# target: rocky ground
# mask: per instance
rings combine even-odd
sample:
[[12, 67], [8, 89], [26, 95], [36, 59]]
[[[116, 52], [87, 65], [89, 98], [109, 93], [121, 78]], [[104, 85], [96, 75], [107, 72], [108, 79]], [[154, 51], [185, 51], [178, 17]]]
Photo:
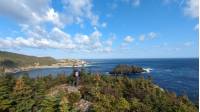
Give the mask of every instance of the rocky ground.
[[[53, 96], [55, 96], [61, 92], [65, 92], [69, 93], [69, 94], [74, 92], [74, 93], [78, 92], [80, 93], [79, 89], [80, 89], [81, 86], [76, 86], [78, 87], [68, 85], [66, 84], [61, 84], [63, 85], [59, 85], [51, 88], [48, 94], [48, 95]], [[83, 99], [80, 99], [79, 101], [75, 103], [77, 109], [82, 112], [86, 112], [88, 110], [92, 103]]]

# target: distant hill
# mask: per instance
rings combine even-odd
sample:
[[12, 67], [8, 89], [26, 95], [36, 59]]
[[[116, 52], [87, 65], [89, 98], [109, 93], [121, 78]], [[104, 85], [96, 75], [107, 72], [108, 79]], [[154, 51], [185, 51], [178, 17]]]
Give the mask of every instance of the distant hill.
[[[51, 57], [41, 57], [31, 56], [20, 54], [3, 51], [0, 51], [0, 63], [1, 65], [5, 64], [4, 65], [8, 64], [10, 66], [15, 66], [22, 67], [30, 65], [50, 65], [57, 62], [56, 59], [55, 59]], [[11, 64], [13, 65], [10, 65]]]

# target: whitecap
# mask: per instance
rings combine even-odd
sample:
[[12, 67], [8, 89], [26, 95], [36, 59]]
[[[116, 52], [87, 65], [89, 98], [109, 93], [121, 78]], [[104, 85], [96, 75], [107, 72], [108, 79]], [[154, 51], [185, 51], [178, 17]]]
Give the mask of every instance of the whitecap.
[[144, 68], [142, 69], [146, 72], [143, 73], [149, 73], [154, 69], [150, 68]]

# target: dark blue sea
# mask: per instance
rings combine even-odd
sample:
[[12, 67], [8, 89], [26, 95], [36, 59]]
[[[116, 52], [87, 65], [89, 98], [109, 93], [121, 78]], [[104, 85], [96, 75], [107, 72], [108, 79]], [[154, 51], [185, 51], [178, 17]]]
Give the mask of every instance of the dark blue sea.
[[[155, 83], [159, 85], [161, 87], [168, 90], [169, 91], [174, 92], [179, 95], [184, 95], [184, 94], [188, 95], [189, 99], [190, 99], [195, 102], [198, 102], [199, 92], [199, 64], [199, 59], [197, 58], [189, 58], [187, 59], [95, 59], [87, 60], [90, 64], [90, 66], [86, 67], [87, 71], [92, 72], [97, 72], [101, 73], [106, 74], [112, 70], [116, 65], [121, 64], [135, 65], [140, 66], [144, 68], [148, 68], [153, 70], [152, 71], [148, 73], [135, 74], [129, 75], [130, 78], [141, 77], [151, 76], [154, 82]], [[31, 77], [48, 75], [49, 74], [55, 75], [59, 73], [64, 73], [68, 75], [71, 74], [72, 68], [50, 68], [48, 69], [40, 69], [28, 71], [28, 72]]]

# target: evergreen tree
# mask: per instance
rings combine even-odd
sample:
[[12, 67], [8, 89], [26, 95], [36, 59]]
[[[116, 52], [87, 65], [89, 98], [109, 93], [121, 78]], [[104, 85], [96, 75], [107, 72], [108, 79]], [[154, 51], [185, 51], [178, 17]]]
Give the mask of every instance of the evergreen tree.
[[124, 98], [119, 98], [119, 100], [118, 100], [116, 105], [117, 109], [117, 111], [121, 112], [128, 111], [130, 108], [129, 102]]
[[[131, 98], [130, 105], [130, 111], [133, 112], [152, 112], [151, 108], [148, 106], [139, 101], [138, 99], [134, 98], [132, 100]], [[150, 105], [150, 104], [149, 103], [149, 105]]]
[[[37, 78], [29, 78], [27, 74], [19, 77], [13, 77], [13, 75], [4, 74], [0, 76], [0, 112], [64, 112], [77, 112], [83, 110], [78, 110], [80, 105], [84, 106], [91, 112], [129, 112], [127, 111], [136, 112], [197, 112], [198, 110], [192, 102], [185, 96], [176, 96], [176, 94], [161, 89], [152, 83], [150, 79], [147, 80], [143, 78], [132, 79], [125, 77], [119, 77], [105, 76], [101, 75], [101, 78], [94, 75], [85, 75], [83, 80], [84, 84], [81, 84], [80, 92], [67, 93], [68, 88], [64, 85], [59, 85], [65, 82], [65, 76], [54, 76], [56, 77], [49, 76]], [[90, 102], [87, 104], [78, 104], [77, 103], [81, 98]], [[100, 84], [94, 85], [96, 81]], [[52, 91], [56, 91], [54, 95]], [[70, 76], [66, 77], [69, 78]]]
[[27, 85], [26, 82], [25, 78], [23, 76], [19, 78], [16, 81], [16, 82], [13, 92], [13, 97], [15, 101], [15, 108], [16, 110], [14, 111], [18, 112], [22, 112], [24, 111], [26, 112], [31, 111], [34, 104], [33, 95], [31, 86]]
[[9, 81], [7, 77], [5, 75], [1, 75], [0, 78], [0, 111], [8, 111], [9, 107], [11, 107], [11, 104], [12, 102], [9, 95], [10, 91], [10, 87], [8, 83], [9, 83]]
[[58, 108], [59, 106], [58, 101], [59, 101], [56, 97], [52, 96], [46, 96], [44, 100], [42, 101], [41, 106], [42, 104], [41, 112], [56, 112], [60, 109]]
[[45, 81], [41, 78], [37, 78], [39, 79], [35, 80], [34, 93], [35, 91], [34, 99], [37, 99], [36, 102], [37, 109], [35, 110], [40, 110], [41, 108], [41, 103], [45, 96], [46, 86]]
[[67, 97], [63, 96], [61, 99], [59, 106], [59, 108], [60, 112], [69, 112], [69, 108], [68, 101]]

